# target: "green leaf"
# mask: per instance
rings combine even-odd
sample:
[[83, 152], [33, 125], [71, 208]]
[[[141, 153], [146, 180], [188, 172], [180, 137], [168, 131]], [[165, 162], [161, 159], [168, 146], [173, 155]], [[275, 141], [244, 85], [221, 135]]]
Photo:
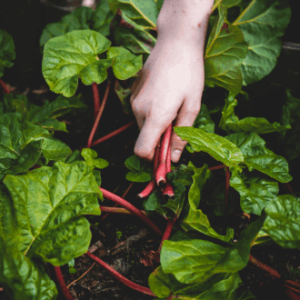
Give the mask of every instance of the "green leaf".
[[[32, 261], [21, 253], [13, 248], [5, 246], [0, 237], [0, 278], [1, 286], [4, 287], [4, 291], [0, 292], [7, 295], [8, 299], [17, 300], [33, 300], [31, 299], [40, 300], [55, 300], [58, 294], [55, 284], [48, 276], [44, 268], [44, 266]], [[5, 295], [3, 295], [5, 299]]]
[[56, 266], [65, 264], [72, 259], [84, 254], [88, 249], [91, 238], [91, 233], [89, 229], [89, 222], [82, 216], [87, 214], [100, 215], [98, 200], [102, 195], [100, 191], [91, 168], [90, 168], [83, 162], [76, 162], [72, 164], [67, 164], [59, 162], [52, 167], [42, 167], [22, 175], [15, 176], [11, 175], [7, 175], [3, 181], [12, 199], [4, 199], [3, 207], [4, 211], [0, 223], [2, 226], [4, 242], [10, 247], [17, 249], [30, 258], [35, 257], [39, 258]]
[[268, 232], [272, 239], [283, 248], [295, 248], [300, 249], [300, 198], [296, 198], [291, 195], [280, 195], [266, 207], [267, 217], [263, 229]]
[[109, 164], [109, 162], [104, 159], [100, 158], [97, 158], [98, 155], [96, 151], [88, 148], [84, 148], [81, 152], [82, 157], [84, 158], [88, 166], [92, 168], [96, 168], [101, 169], [106, 168]]
[[42, 148], [42, 153], [46, 160], [51, 161], [49, 160], [64, 161], [72, 152], [72, 150], [64, 143], [59, 140], [52, 138], [45, 138], [42, 143], [41, 150]]
[[109, 0], [110, 6], [114, 13], [119, 9], [126, 14], [129, 18], [133, 20], [141, 26], [145, 27], [143, 28], [153, 29], [156, 27], [156, 23], [158, 15], [158, 12], [156, 0], [146, 0], [148, 1], [140, 0]]
[[80, 152], [78, 150], [74, 150], [76, 151], [73, 151], [71, 155], [66, 158], [65, 163], [72, 164], [74, 162], [78, 161], [82, 161], [83, 159]]
[[229, 8], [235, 6], [236, 6], [243, 0], [223, 0], [222, 2], [222, 6], [223, 5]]
[[249, 4], [235, 21], [232, 25], [237, 25], [242, 30], [245, 40], [248, 44], [248, 52], [245, 60], [242, 65], [243, 83], [245, 86], [261, 79], [270, 73], [274, 68], [277, 62], [277, 57], [279, 56], [281, 48], [281, 42], [279, 38], [284, 34], [285, 29], [290, 21], [291, 11], [287, 0], [252, 0]]
[[247, 265], [251, 246], [263, 224], [266, 216], [262, 216], [256, 221], [250, 224], [241, 234], [240, 240], [233, 247], [224, 247], [209, 241], [193, 239], [173, 241], [165, 240], [162, 247], [160, 259], [162, 268], [164, 272], [173, 274], [179, 282], [187, 284], [198, 283], [203, 282], [213, 275], [219, 273], [234, 273], [239, 271]]
[[156, 40], [151, 34], [144, 29], [144, 27], [139, 25], [128, 17], [123, 11], [120, 16], [121, 20], [119, 24], [115, 29], [114, 34], [115, 41], [118, 46], [123, 46], [134, 53], [139, 54], [145, 54], [149, 55], [151, 49], [155, 46]]
[[129, 172], [126, 174], [126, 178], [128, 181], [137, 182], [147, 182], [151, 180], [152, 176], [151, 172], [143, 171], [139, 171], [137, 172]]
[[107, 77], [107, 68], [111, 65], [112, 60], [99, 59], [97, 55], [106, 51], [112, 43], [99, 33], [89, 30], [77, 30], [68, 33], [62, 36], [53, 38], [47, 42], [44, 49], [44, 53], [42, 65], [42, 70], [44, 78], [52, 91], [58, 93], [62, 94], [66, 97], [70, 97], [75, 94], [78, 84], [78, 78], [80, 78], [85, 85], [91, 85], [94, 81], [98, 84], [102, 83]]
[[252, 213], [258, 215], [260, 215], [262, 211], [268, 203], [275, 199], [279, 191], [278, 183], [274, 181], [260, 177], [246, 177], [242, 178], [237, 170], [232, 170], [232, 174], [230, 180], [230, 186], [240, 193], [240, 202], [242, 210], [248, 214]]
[[159, 195], [157, 191], [151, 193], [149, 197], [148, 198], [144, 200], [143, 205], [144, 209], [148, 211], [155, 211], [158, 206], [160, 206], [160, 200]]
[[134, 155], [130, 156], [130, 157], [126, 159], [125, 164], [125, 165], [129, 170], [134, 171], [140, 171], [141, 169], [141, 161], [139, 157], [135, 155]]
[[206, 105], [202, 103], [201, 105], [201, 109], [194, 122], [193, 127], [201, 129], [209, 133], [214, 133], [215, 129], [215, 124], [211, 118], [210, 115], [209, 111]]
[[131, 77], [137, 73], [142, 67], [143, 62], [142, 61], [142, 57], [141, 55], [137, 56], [133, 54], [129, 51], [122, 47], [110, 47], [107, 52], [107, 56], [108, 60], [113, 59], [114, 59], [114, 61], [112, 65], [113, 71], [116, 78], [121, 80], [125, 80]]
[[107, 36], [110, 34], [109, 30], [110, 24], [114, 16], [113, 12], [110, 9], [109, 5], [108, 0], [101, 0], [97, 5], [95, 12], [93, 16], [93, 21], [94, 23], [91, 29], [92, 29], [100, 33], [105, 36]]
[[130, 101], [130, 95], [132, 94], [131, 89], [123, 89], [118, 80], [116, 80], [114, 85], [114, 89], [122, 105], [124, 113], [127, 114], [128, 114], [132, 111]]
[[[205, 84], [209, 86], [220, 86], [236, 94], [240, 92], [242, 85], [242, 80], [241, 65], [245, 58], [247, 53], [247, 44], [244, 39], [243, 34], [239, 28], [230, 24], [226, 20], [226, 8], [221, 5], [218, 7], [219, 15], [216, 19], [207, 44], [205, 55]], [[229, 28], [223, 28], [224, 23]]]
[[178, 219], [180, 215], [184, 205], [186, 197], [185, 196], [185, 191], [186, 189], [182, 183], [175, 180], [173, 180], [172, 183], [173, 188], [175, 196], [174, 199], [169, 198], [166, 204], [162, 205], [163, 208], [167, 208], [171, 210], [173, 212], [172, 216], [176, 215], [176, 216]]
[[257, 133], [252, 132], [250, 133], [236, 133], [226, 136], [226, 138], [240, 148], [245, 158], [245, 163], [248, 167], [249, 171], [253, 171], [255, 169], [283, 183], [291, 181], [292, 177], [288, 173], [289, 169], [287, 161], [281, 156], [275, 154], [270, 150], [265, 147], [265, 142]]
[[14, 63], [11, 61], [15, 59], [15, 48], [13, 39], [10, 34], [9, 34], [5, 31], [0, 29], [0, 77], [2, 77], [4, 73], [4, 67], [8, 68], [12, 67]]
[[216, 134], [212, 133], [206, 133], [204, 130], [191, 127], [174, 127], [174, 132], [179, 135], [182, 139], [187, 141], [192, 147], [196, 152], [202, 151], [206, 152], [212, 156], [212, 157], [228, 166], [233, 166], [238, 164], [244, 161], [243, 155], [241, 151], [235, 144]]

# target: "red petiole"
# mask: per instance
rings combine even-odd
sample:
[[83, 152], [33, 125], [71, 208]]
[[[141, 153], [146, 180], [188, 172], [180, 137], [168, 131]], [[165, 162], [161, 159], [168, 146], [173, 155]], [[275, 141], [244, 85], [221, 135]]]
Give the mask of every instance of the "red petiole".
[[97, 83], [93, 82], [92, 85], [93, 94], [94, 104], [94, 119], [95, 121], [100, 107], [100, 100], [98, 87]]
[[10, 92], [6, 85], [2, 80], [0, 77], [0, 84], [2, 87], [5, 93], [10, 93]]

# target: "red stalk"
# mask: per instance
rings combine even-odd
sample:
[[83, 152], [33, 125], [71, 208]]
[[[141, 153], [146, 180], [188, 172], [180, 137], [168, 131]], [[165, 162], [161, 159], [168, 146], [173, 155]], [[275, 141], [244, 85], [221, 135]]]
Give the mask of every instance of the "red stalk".
[[293, 193], [293, 191], [289, 183], [284, 184], [286, 185], [286, 186], [289, 190], [292, 195]]
[[135, 123], [135, 121], [131, 121], [131, 122], [110, 133], [99, 139], [93, 142], [92, 142], [91, 146], [94, 146], [103, 142], [117, 135], [125, 130], [131, 126]]
[[90, 148], [92, 143], [92, 141], [96, 131], [101, 117], [107, 100], [111, 84], [111, 82], [108, 82], [104, 97], [98, 113], [88, 140], [87, 148]]
[[164, 241], [169, 239], [173, 228], [175, 223], [177, 219], [176, 215], [172, 220], [168, 220], [168, 224], [167, 225], [164, 233], [159, 247], [158, 252], [160, 252]]
[[254, 257], [250, 254], [249, 257], [249, 262], [250, 262], [259, 268], [265, 271], [272, 276], [276, 278], [280, 278], [281, 277], [279, 273], [274, 269], [273, 269], [267, 265], [261, 262]]
[[66, 285], [63, 277], [62, 274], [61, 270], [59, 266], [54, 266], [54, 269], [56, 276], [57, 279], [63, 294], [67, 300], [74, 300], [74, 299], [70, 293]]
[[104, 197], [105, 197], [124, 207], [133, 214], [140, 218], [142, 220], [159, 235], [162, 235], [162, 233], [160, 229], [145, 215], [138, 209], [134, 206], [125, 200], [118, 196], [100, 187], [100, 189], [102, 192]]
[[[168, 196], [166, 197], [174, 198], [175, 196], [175, 194], [172, 186], [168, 181], [165, 187], [163, 192], [163, 196]], [[166, 169], [167, 173], [170, 173], [171, 171], [171, 153], [170, 144], [169, 146], [167, 156], [166, 165]]]
[[94, 102], [94, 121], [96, 118], [99, 110], [100, 104], [100, 100], [98, 87], [97, 83], [93, 82], [92, 85], [93, 94]]
[[[300, 293], [300, 291], [292, 287], [291, 287], [284, 283], [284, 286], [288, 288], [290, 290], [286, 290], [286, 294], [291, 298], [289, 299], [296, 300], [300, 300], [300, 298], [297, 294], [293, 293], [295, 292]], [[292, 292], [293, 290], [294, 292]]]
[[172, 122], [167, 128], [163, 136], [160, 150], [159, 155], [159, 164], [156, 171], [156, 179], [157, 185], [160, 185], [161, 183], [165, 184], [166, 182], [167, 167], [166, 165], [168, 150], [170, 145], [170, 141], [172, 132]]
[[[101, 213], [102, 212], [106, 212], [120, 214], [133, 214], [127, 210], [127, 209], [119, 207], [112, 207], [100, 206]], [[145, 215], [146, 215], [146, 212], [144, 211], [140, 211]]]
[[156, 297], [151, 291], [150, 289], [139, 285], [129, 280], [116, 271], [111, 267], [99, 258], [96, 256], [88, 252], [85, 254], [95, 261], [111, 274], [114, 277], [125, 285], [132, 289], [151, 296]]
[[210, 171], [215, 170], [221, 169], [227, 166], [224, 165], [219, 165], [217, 166], [208, 168], [208, 170], [212, 170]]
[[[145, 198], [149, 196], [151, 194], [155, 187], [155, 183], [156, 184], [154, 179], [152, 179], [141, 193], [138, 194], [138, 197], [141, 198]], [[155, 153], [153, 163], [153, 177], [155, 177], [155, 173], [157, 168], [159, 155], [160, 144], [160, 140], [155, 150]]]
[[1, 78], [0, 79], [0, 84], [2, 87], [5, 93], [10, 93], [10, 92], [7, 87], [5, 83], [3, 82]]

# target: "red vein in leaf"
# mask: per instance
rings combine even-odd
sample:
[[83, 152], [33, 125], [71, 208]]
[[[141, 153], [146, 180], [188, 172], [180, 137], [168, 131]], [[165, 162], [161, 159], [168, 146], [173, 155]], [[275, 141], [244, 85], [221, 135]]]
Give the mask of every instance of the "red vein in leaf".
[[175, 216], [173, 219], [168, 221], [166, 228], [164, 233], [159, 247], [158, 252], [160, 252], [164, 241], [169, 239], [173, 228], [176, 221], [177, 221], [177, 217]]
[[151, 291], [150, 289], [139, 285], [129, 280], [116, 271], [111, 267], [99, 258], [96, 256], [88, 252], [84, 255], [90, 256], [89, 257], [95, 261], [104, 268], [114, 277], [125, 285], [135, 290], [140, 292], [151, 296], [156, 297]]
[[162, 235], [162, 233], [160, 229], [146, 216], [138, 209], [127, 201], [116, 195], [100, 187], [100, 189], [102, 192], [104, 197], [105, 197], [124, 207], [133, 214], [140, 218], [142, 220], [159, 235]]
[[166, 178], [167, 170], [166, 163], [168, 151], [169, 148], [172, 131], [172, 122], [167, 128], [163, 136], [160, 149], [159, 156], [159, 164], [156, 171], [156, 179], [157, 185], [161, 184], [161, 183], [165, 184], [166, 182]]
[[88, 141], [87, 148], [90, 148], [92, 143], [93, 138], [97, 129], [99, 122], [103, 112], [104, 108], [105, 107], [109, 92], [111, 84], [111, 82], [108, 82], [104, 97], [101, 105], [99, 110], [95, 121], [91, 132]]
[[92, 85], [93, 94], [94, 104], [94, 121], [96, 118], [99, 110], [100, 104], [100, 100], [98, 87], [97, 83], [93, 82]]
[[65, 283], [60, 267], [56, 266], [54, 266], [54, 269], [56, 276], [57, 279], [63, 294], [67, 300], [74, 300], [74, 299], [70, 293]]
[[6, 85], [2, 80], [0, 77], [0, 84], [2, 87], [5, 93], [10, 93], [10, 92]]
[[133, 125], [134, 123], [135, 125], [135, 121], [131, 121], [131, 122], [110, 133], [99, 139], [93, 142], [92, 142], [91, 146], [94, 146], [103, 142], [117, 135]]

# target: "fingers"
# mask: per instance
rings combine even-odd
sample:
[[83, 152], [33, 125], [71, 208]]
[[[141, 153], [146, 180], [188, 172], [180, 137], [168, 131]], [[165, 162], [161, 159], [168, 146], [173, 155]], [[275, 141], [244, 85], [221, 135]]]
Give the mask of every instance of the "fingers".
[[152, 118], [148, 118], [145, 122], [143, 127], [142, 128], [134, 149], [134, 154], [140, 157], [150, 161], [152, 160], [154, 155], [155, 149], [161, 136], [164, 132], [171, 121], [169, 123], [165, 122], [164, 123], [160, 122], [155, 122]]
[[[180, 127], [181, 126], [193, 126], [193, 124], [200, 110], [201, 98], [199, 95], [199, 97], [194, 100], [193, 102], [191, 98], [185, 100], [179, 112], [174, 126]], [[185, 146], [187, 142], [183, 141], [174, 131], [171, 138], [171, 159], [174, 163], [178, 162], [180, 158]]]

